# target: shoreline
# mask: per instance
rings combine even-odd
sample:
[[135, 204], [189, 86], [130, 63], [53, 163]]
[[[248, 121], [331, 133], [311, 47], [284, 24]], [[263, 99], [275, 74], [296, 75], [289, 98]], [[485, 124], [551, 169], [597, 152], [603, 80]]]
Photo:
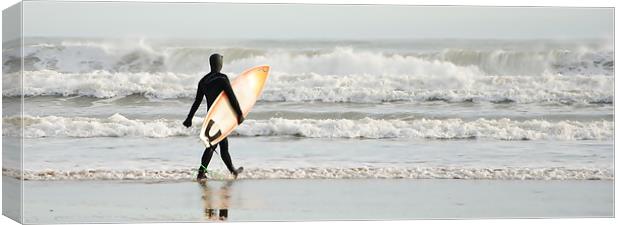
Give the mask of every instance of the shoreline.
[[[436, 167], [413, 167], [409, 168], [387, 167], [383, 168], [371, 167], [336, 168], [308, 167], [304, 168], [282, 168], [248, 169], [243, 173], [239, 175], [239, 180], [288, 179], [400, 179], [413, 179], [418, 180], [422, 179], [459, 180], [607, 180], [614, 181], [613, 169], [605, 168], [560, 168], [554, 167], [532, 168], [516, 168], [512, 167], [502, 168], [476, 168]], [[24, 181], [130, 181], [159, 182], [176, 181], [185, 182], [192, 181], [196, 176], [197, 169], [193, 168], [147, 170], [149, 169], [127, 169], [123, 170], [105, 169], [56, 170], [48, 169], [36, 171], [2, 168], [3, 176], [19, 179], [23, 174]], [[216, 169], [208, 170], [209, 180], [224, 181], [232, 177], [227, 170]]]

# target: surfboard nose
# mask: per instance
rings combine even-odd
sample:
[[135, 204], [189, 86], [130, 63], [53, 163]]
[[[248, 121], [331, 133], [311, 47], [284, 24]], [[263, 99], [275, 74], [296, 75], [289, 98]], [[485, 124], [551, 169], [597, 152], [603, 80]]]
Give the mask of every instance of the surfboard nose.
[[261, 66], [260, 65], [258, 69], [262, 71], [262, 72], [269, 73], [270, 67], [271, 66], [265, 65]]

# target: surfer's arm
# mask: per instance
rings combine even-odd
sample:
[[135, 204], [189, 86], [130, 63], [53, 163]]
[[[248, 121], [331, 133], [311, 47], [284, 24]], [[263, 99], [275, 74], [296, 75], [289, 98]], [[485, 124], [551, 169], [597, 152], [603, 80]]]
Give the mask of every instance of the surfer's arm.
[[189, 113], [187, 117], [187, 118], [183, 124], [187, 127], [189, 127], [191, 126], [191, 122], [204, 97], [204, 92], [203, 94], [201, 86], [199, 83], [198, 87], [194, 103], [192, 105]]
[[244, 120], [242, 111], [239, 104], [234, 92], [228, 79], [224, 79], [224, 90], [228, 97], [231, 105], [236, 113], [237, 114], [238, 124], [241, 124]]

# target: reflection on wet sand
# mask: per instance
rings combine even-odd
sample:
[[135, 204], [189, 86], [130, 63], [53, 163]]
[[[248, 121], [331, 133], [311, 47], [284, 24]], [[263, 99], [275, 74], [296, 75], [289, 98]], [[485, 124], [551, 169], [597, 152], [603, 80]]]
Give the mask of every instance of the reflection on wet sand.
[[202, 199], [204, 203], [204, 213], [205, 219], [210, 220], [227, 220], [228, 216], [229, 209], [230, 191], [233, 181], [227, 181], [217, 190], [213, 190], [213, 188], [209, 186], [208, 182], [206, 180], [198, 182], [203, 190]]

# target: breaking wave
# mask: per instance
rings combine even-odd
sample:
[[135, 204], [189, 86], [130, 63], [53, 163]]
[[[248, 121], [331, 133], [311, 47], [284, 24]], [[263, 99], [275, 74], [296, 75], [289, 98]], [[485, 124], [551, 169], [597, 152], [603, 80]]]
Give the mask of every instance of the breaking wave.
[[[594, 121], [590, 122], [566, 121], [551, 122], [543, 120], [514, 121], [509, 119], [480, 119], [469, 121], [458, 119], [416, 119], [408, 121], [373, 119], [367, 118], [358, 120], [340, 119], [303, 119], [297, 120], [277, 118], [266, 120], [247, 120], [232, 134], [239, 136], [287, 136], [317, 138], [357, 138], [380, 139], [386, 138], [437, 139], [485, 139], [508, 140], [609, 140], [613, 139], [614, 125], [612, 121]], [[51, 116], [41, 117], [24, 116], [24, 134], [26, 138], [59, 137], [122, 137], [131, 136], [156, 138], [180, 136], [197, 136], [201, 122], [201, 118], [195, 117], [193, 122], [194, 126], [190, 129], [183, 127], [180, 120], [170, 120], [166, 119], [146, 120], [129, 119], [119, 114], [106, 118], [64, 117]], [[19, 126], [20, 122], [20, 117], [5, 117], [3, 121], [3, 132], [5, 136], [15, 136], [20, 134]]]
[[563, 49], [557, 49], [545, 51], [492, 50], [481, 50], [447, 49], [438, 53], [424, 54], [419, 54], [416, 56], [426, 59], [445, 61], [449, 62], [462, 66], [475, 66], [489, 74], [518, 75], [529, 74], [557, 73], [566, 75], [589, 74], [598, 74], [613, 75], [614, 66], [613, 51], [594, 51], [583, 48], [571, 50]]
[[[303, 102], [307, 101], [328, 102], [377, 103], [384, 102], [405, 101], [409, 102], [424, 101], [514, 103], [602, 104], [613, 104], [613, 77], [602, 75], [585, 76], [581, 75], [567, 76], [556, 74], [536, 76], [484, 76], [478, 74], [477, 69], [438, 62], [419, 61], [412, 73], [399, 75], [392, 74], [378, 75], [365, 74], [333, 75], [311, 73], [305, 74], [293, 74], [273, 72], [261, 97], [261, 101], [272, 101]], [[137, 95], [160, 99], [173, 98], [194, 98], [197, 82], [202, 76], [195, 75], [168, 73], [113, 73], [102, 71], [87, 73], [71, 73], [65, 74], [49, 71], [41, 71], [25, 72], [23, 78], [24, 85], [23, 94], [27, 96], [86, 96], [98, 98], [107, 98]], [[5, 85], [2, 96], [19, 96], [21, 91], [18, 85]], [[3, 75], [3, 84], [19, 83], [19, 75], [15, 73]], [[236, 74], [230, 74], [232, 79]]]
[[[217, 51], [225, 56], [226, 63], [225, 70], [232, 71], [239, 71], [252, 66], [262, 64], [272, 65], [275, 71], [289, 73], [352, 74], [366, 73], [375, 75], [388, 74], [407, 74], [417, 70], [418, 61], [439, 62], [461, 66], [472, 66], [489, 75], [539, 75], [545, 73], [572, 75], [576, 74], [587, 75], [596, 74], [613, 75], [614, 64], [613, 49], [608, 46], [591, 46], [587, 43], [578, 41], [570, 45], [550, 46], [538, 48], [528, 46], [528, 42], [515, 41], [519, 47], [506, 46], [496, 43], [494, 48], [466, 49], [448, 45], [429, 51], [416, 51], [410, 46], [424, 46], [424, 43], [412, 43], [404, 42], [388, 48], [365, 48], [369, 43], [344, 42], [339, 44], [334, 43], [309, 49], [303, 49], [303, 42], [295, 43], [282, 42], [275, 46], [263, 46], [259, 43], [215, 43], [211, 44], [199, 43], [187, 45], [150, 43], [143, 39], [138, 41], [133, 40], [119, 41], [62, 41], [57, 43], [45, 42], [27, 44], [24, 48], [24, 63], [26, 71], [52, 70], [63, 73], [88, 73], [101, 70], [113, 73], [152, 73], [163, 72], [186, 73], [202, 73], [208, 70], [208, 56]], [[15, 71], [19, 69], [19, 57], [8, 50], [3, 62], [4, 71]], [[388, 49], [395, 48], [409, 50], [394, 52]], [[467, 46], [472, 44], [462, 43]]]
[[[480, 180], [614, 180], [613, 170], [609, 169], [584, 168], [580, 169], [554, 168], [465, 168], [443, 167], [419, 168], [386, 168], [361, 167], [357, 168], [304, 168], [286, 169], [282, 168], [262, 169], [247, 168], [237, 179], [457, 179]], [[146, 170], [116, 170], [98, 169], [76, 170], [54, 170], [50, 169], [38, 171], [24, 170], [22, 175], [19, 170], [3, 168], [3, 175], [30, 180], [146, 180], [173, 181], [192, 180], [195, 176], [196, 169]], [[227, 171], [210, 170], [208, 175], [210, 179], [219, 180], [232, 179]]]

